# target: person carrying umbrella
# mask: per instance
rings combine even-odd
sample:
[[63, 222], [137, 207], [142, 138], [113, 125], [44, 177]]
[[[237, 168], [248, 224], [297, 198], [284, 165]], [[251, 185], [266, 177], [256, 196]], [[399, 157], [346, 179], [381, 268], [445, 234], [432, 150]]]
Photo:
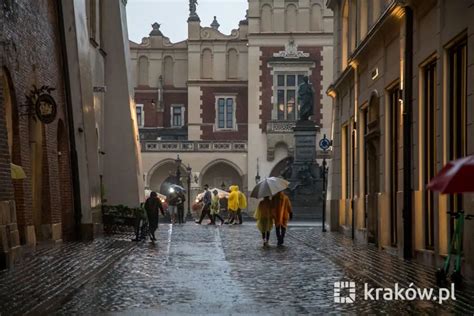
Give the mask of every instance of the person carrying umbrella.
[[214, 189], [212, 193], [213, 193], [210, 209], [211, 216], [213, 217], [214, 223], [216, 222], [216, 218], [219, 218], [221, 221], [221, 226], [224, 222], [223, 218], [219, 215], [220, 209], [220, 200], [217, 189]]
[[156, 241], [155, 232], [158, 227], [158, 211], [159, 213], [159, 210], [164, 217], [164, 210], [161, 202], [156, 192], [152, 191], [154, 192], [151, 192], [150, 197], [146, 200], [145, 204], [145, 208], [149, 224], [149, 231], [150, 237], [152, 242]]
[[273, 217], [275, 225], [276, 230], [276, 234], [278, 242], [278, 246], [283, 245], [284, 241], [285, 234], [287, 229], [288, 220], [292, 220], [292, 210], [291, 203], [288, 197], [283, 192], [279, 192], [272, 198], [273, 210]]
[[270, 177], [259, 182], [254, 188], [251, 193], [251, 197], [258, 198], [263, 198], [272, 196], [271, 203], [272, 216], [276, 229], [276, 233], [279, 247], [283, 244], [287, 226], [288, 220], [292, 218], [292, 210], [290, 200], [282, 191], [288, 188], [289, 182], [284, 179], [277, 177]]
[[215, 224], [210, 212], [210, 208], [212, 200], [212, 196], [210, 191], [209, 190], [209, 186], [205, 183], [204, 189], [205, 191], [202, 199], [203, 205], [200, 218], [198, 221], [195, 221], [196, 224], [201, 224], [202, 221], [206, 215], [210, 218], [210, 221], [209, 225], [213, 225]]
[[273, 220], [272, 203], [269, 196], [260, 201], [253, 217], [257, 220], [257, 227], [261, 233], [264, 247], [268, 246], [271, 231], [273, 227]]

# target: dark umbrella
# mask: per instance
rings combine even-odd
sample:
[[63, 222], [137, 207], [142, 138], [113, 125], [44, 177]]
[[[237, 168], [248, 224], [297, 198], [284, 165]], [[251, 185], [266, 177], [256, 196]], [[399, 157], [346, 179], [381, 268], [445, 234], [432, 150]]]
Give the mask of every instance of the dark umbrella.
[[427, 187], [429, 189], [433, 191], [438, 191], [445, 194], [449, 194], [469, 192], [474, 192], [474, 155], [469, 156], [448, 162], [443, 168], [430, 182]]

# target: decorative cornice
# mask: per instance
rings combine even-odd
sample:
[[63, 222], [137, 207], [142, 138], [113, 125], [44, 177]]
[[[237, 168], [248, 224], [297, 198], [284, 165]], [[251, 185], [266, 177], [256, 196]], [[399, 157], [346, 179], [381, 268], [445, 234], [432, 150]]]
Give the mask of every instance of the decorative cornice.
[[288, 44], [285, 45], [285, 50], [273, 54], [273, 57], [280, 58], [290, 59], [307, 58], [309, 57], [309, 53], [305, 53], [302, 51], [298, 51], [298, 47], [295, 42], [294, 40], [290, 40]]

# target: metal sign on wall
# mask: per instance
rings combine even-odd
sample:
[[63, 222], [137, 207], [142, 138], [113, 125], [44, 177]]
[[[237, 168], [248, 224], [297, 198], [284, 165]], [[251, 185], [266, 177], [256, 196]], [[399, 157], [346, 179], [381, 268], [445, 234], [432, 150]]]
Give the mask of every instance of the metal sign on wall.
[[46, 94], [39, 95], [35, 105], [35, 113], [39, 120], [45, 124], [49, 124], [53, 122], [57, 115], [57, 105], [55, 101], [51, 95]]
[[57, 105], [51, 93], [55, 88], [44, 86], [38, 89], [35, 85], [28, 96], [26, 94], [26, 104], [23, 106], [27, 108], [25, 115], [33, 115], [37, 117], [41, 122], [45, 124], [49, 124], [53, 122], [56, 118], [58, 112]]

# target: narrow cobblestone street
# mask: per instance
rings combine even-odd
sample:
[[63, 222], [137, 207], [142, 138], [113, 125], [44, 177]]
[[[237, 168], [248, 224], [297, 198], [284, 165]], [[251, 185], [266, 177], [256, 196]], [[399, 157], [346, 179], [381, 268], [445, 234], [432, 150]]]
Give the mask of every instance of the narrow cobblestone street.
[[[360, 244], [353, 245], [351, 240], [338, 233], [320, 233], [320, 227], [295, 224], [291, 227], [284, 247], [276, 248], [273, 235], [270, 248], [262, 248], [255, 224], [248, 222], [241, 226], [226, 226], [218, 227], [190, 225], [160, 225], [159, 242], [155, 245], [147, 242], [131, 243], [128, 234], [100, 239], [92, 243], [65, 243], [54, 248], [41, 250], [27, 259], [14, 271], [1, 273], [1, 314], [50, 313], [58, 315], [71, 314], [83, 314], [88, 315], [105, 313], [142, 314], [286, 314], [353, 313], [416, 313], [431, 314], [444, 312], [466, 314], [474, 312], [472, 301], [473, 293], [471, 286], [456, 292], [456, 301], [447, 301], [441, 305], [436, 302], [372, 301], [363, 299], [362, 290], [364, 282], [373, 287], [392, 287], [397, 281], [403, 287], [412, 282], [419, 288], [434, 287], [433, 269], [411, 262], [406, 262], [374, 247]], [[334, 281], [355, 281], [357, 288], [356, 302], [352, 304], [334, 303]]]

